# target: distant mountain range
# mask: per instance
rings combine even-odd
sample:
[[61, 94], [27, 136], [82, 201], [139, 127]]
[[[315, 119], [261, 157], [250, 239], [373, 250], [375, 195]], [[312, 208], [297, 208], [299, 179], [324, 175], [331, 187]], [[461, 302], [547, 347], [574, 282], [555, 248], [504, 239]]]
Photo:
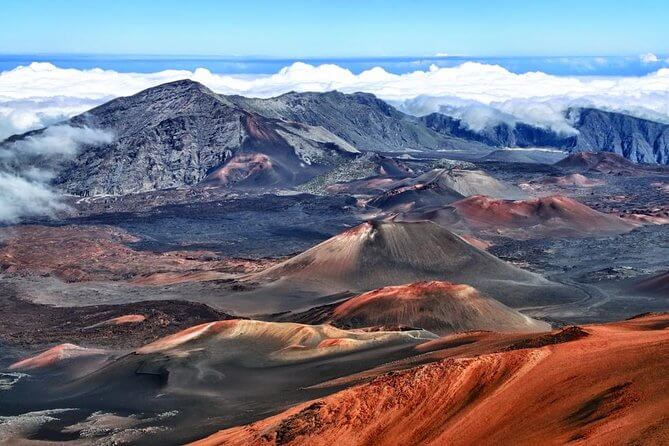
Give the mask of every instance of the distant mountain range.
[[[77, 156], [58, 167], [53, 183], [65, 191], [78, 195], [117, 194], [202, 184], [235, 185], [239, 187], [295, 186], [351, 162], [367, 151], [386, 152], [453, 150], [469, 152], [476, 158], [501, 147], [549, 147], [573, 151], [603, 151], [617, 153], [634, 162], [669, 164], [669, 126], [621, 114], [592, 109], [570, 109], [567, 114], [578, 134], [563, 136], [553, 131], [522, 123], [512, 125], [501, 123], [480, 132], [473, 131], [457, 119], [441, 114], [432, 114], [420, 118], [405, 114], [372, 95], [364, 93], [344, 94], [336, 91], [324, 93], [289, 93], [271, 99], [260, 99], [219, 95], [195, 81], [181, 80], [151, 88], [132, 96], [115, 99], [61, 124], [107, 130], [114, 135], [113, 142], [82, 146]], [[8, 138], [2, 145], [39, 136], [43, 129]]]
[[546, 147], [563, 149], [572, 152], [609, 152], [618, 154], [634, 162], [654, 164], [669, 164], [669, 125], [622, 114], [590, 108], [571, 108], [565, 113], [577, 134], [563, 135], [552, 130], [518, 122], [514, 124], [500, 123], [479, 131], [472, 130], [463, 122], [455, 118], [438, 113], [434, 113], [420, 118], [426, 127], [442, 134], [480, 142], [495, 147]]

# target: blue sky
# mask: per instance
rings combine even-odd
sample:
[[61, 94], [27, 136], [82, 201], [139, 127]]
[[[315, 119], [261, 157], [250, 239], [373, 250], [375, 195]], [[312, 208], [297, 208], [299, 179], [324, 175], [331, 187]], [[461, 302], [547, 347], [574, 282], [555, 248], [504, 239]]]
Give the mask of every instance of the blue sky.
[[0, 54], [50, 54], [61, 53], [252, 56], [297, 58], [302, 57], [429, 56], [439, 53], [468, 56], [579, 56], [584, 55], [635, 56], [644, 53], [669, 54], [669, 3], [665, 0], [637, 0], [633, 2], [590, 0], [533, 1], [435, 0], [397, 1], [309, 0], [164, 1], [3, 0], [0, 6]]

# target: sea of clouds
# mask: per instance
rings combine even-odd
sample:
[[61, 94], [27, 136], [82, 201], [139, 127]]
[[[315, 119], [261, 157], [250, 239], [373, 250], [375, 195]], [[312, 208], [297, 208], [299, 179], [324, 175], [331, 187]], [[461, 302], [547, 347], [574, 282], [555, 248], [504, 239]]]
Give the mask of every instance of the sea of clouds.
[[455, 67], [438, 67], [402, 74], [394, 74], [377, 67], [358, 74], [334, 64], [312, 65], [296, 62], [271, 75], [235, 75], [217, 74], [203, 68], [192, 70], [168, 70], [152, 73], [130, 73], [98, 69], [81, 70], [60, 68], [48, 63], [33, 63], [0, 73], [0, 139], [10, 135], [54, 123], [118, 96], [126, 96], [162, 83], [187, 78], [200, 82], [219, 93], [261, 97], [269, 97], [292, 91], [326, 91], [335, 89], [344, 92], [362, 91], [372, 93], [411, 114], [420, 115], [440, 111], [462, 118], [471, 128], [478, 129], [495, 122], [519, 120], [562, 131], [570, 131], [569, 123], [564, 118], [564, 110], [571, 106], [592, 106], [662, 121], [669, 122], [669, 68], [662, 68], [645, 76], [631, 77], [584, 77], [551, 75], [540, 72], [514, 73], [500, 66], [471, 62], [466, 62]]
[[[411, 114], [422, 115], [437, 111], [462, 119], [464, 124], [475, 130], [500, 122], [527, 122], [563, 133], [575, 132], [565, 117], [565, 109], [574, 106], [592, 106], [669, 123], [669, 68], [661, 68], [647, 75], [631, 77], [594, 77], [558, 76], [539, 72], [515, 73], [497, 65], [469, 62], [453, 67], [436, 67], [397, 75], [378, 67], [356, 74], [335, 64], [313, 65], [297, 62], [269, 75], [217, 74], [203, 68], [192, 70], [168, 70], [151, 73], [118, 72], [114, 70], [61, 68], [42, 61], [0, 72], [0, 140], [12, 135], [51, 125], [119, 96], [127, 96], [162, 83], [187, 78], [200, 82], [218, 93], [270, 98], [291, 91], [321, 91], [337, 90], [348, 93], [361, 91], [372, 93]], [[24, 142], [7, 145], [0, 153], [0, 221], [15, 221], [25, 215], [39, 215], [55, 211], [62, 207], [55, 192], [48, 186], [49, 172], [16, 162], [18, 154], [38, 153], [44, 156], [67, 158], [75, 155], [82, 144], [108, 141], [114, 136], [96, 129], [73, 129], [62, 124]], [[644, 63], [659, 63], [659, 58], [643, 55]]]

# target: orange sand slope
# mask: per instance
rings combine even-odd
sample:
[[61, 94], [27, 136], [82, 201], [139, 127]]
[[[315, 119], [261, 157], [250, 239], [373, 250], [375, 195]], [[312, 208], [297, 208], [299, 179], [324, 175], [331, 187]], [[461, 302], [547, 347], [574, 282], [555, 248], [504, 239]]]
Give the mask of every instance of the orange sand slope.
[[307, 325], [292, 323], [277, 323], [252, 320], [227, 320], [198, 325], [159, 340], [135, 350], [137, 354], [144, 355], [159, 353], [167, 357], [186, 357], [195, 352], [206, 350], [211, 358], [235, 357], [240, 361], [252, 362], [258, 366], [262, 365], [287, 363], [331, 355], [362, 350], [385, 345], [413, 345], [436, 337], [434, 334], [420, 330], [397, 332], [368, 332], [343, 330], [327, 325]]
[[461, 331], [480, 330], [527, 332], [550, 331], [550, 325], [533, 319], [518, 312], [485, 295], [468, 285], [439, 281], [432, 281], [380, 288], [360, 295], [346, 301], [335, 308], [330, 321], [338, 325], [354, 327], [403, 325], [422, 328], [437, 334], [444, 334]]
[[469, 284], [509, 306], [516, 307], [561, 303], [575, 299], [581, 291], [548, 281], [539, 275], [518, 268], [474, 247], [443, 227], [428, 221], [413, 222], [371, 221], [361, 224], [323, 242], [281, 263], [246, 278], [249, 282], [272, 285], [265, 288], [263, 292], [276, 295], [291, 293], [300, 290], [329, 295], [340, 292], [355, 292], [366, 291], [389, 285], [397, 285], [427, 280], [446, 280], [450, 282]]
[[630, 231], [639, 225], [622, 219], [617, 216], [601, 213], [573, 199], [558, 195], [529, 200], [511, 201], [493, 199], [483, 196], [473, 196], [452, 204], [460, 217], [464, 219], [469, 227], [480, 229], [495, 230], [504, 233], [519, 230], [525, 232], [530, 229], [539, 233], [566, 236], [593, 235], [602, 235], [622, 233]]
[[669, 314], [643, 316], [619, 323], [585, 326], [586, 336], [578, 336], [563, 343], [498, 352], [471, 357], [450, 359], [400, 372], [383, 375], [369, 383], [350, 388], [317, 401], [302, 404], [276, 416], [245, 426], [224, 430], [196, 443], [200, 445], [395, 445], [424, 444], [437, 445], [566, 444], [667, 444], [669, 440], [669, 373]]
[[72, 344], [67, 343], [58, 345], [35, 356], [21, 360], [13, 364], [8, 368], [11, 370], [18, 370], [25, 371], [43, 369], [61, 365], [62, 362], [88, 357], [104, 356], [108, 354], [106, 350], [87, 348], [82, 347]]

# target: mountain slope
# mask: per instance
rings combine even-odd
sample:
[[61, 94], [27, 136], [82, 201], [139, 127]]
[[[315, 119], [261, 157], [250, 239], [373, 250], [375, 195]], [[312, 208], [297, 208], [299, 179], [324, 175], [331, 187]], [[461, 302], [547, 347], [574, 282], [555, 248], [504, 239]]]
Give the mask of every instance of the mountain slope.
[[571, 151], [603, 151], [615, 153], [635, 162], [669, 164], [669, 125], [633, 117], [625, 114], [609, 112], [596, 109], [585, 108], [570, 110], [569, 114], [574, 121], [574, 127], [580, 132]]
[[640, 166], [636, 165], [627, 159], [619, 155], [611, 153], [603, 152], [592, 153], [588, 152], [577, 152], [570, 155], [556, 163], [554, 165], [568, 172], [595, 172], [615, 174], [630, 174], [644, 171], [647, 166]]
[[486, 148], [483, 144], [465, 140], [455, 136], [440, 134], [424, 126], [418, 118], [405, 114], [371, 94], [365, 93], [344, 94], [337, 91], [322, 93], [300, 93], [292, 92], [270, 99], [247, 98], [239, 96], [229, 96], [230, 100], [245, 108], [267, 117], [301, 122], [311, 125], [322, 126], [361, 150], [392, 152], [397, 151], [435, 149], [452, 149], [473, 151]]
[[71, 119], [66, 124], [77, 127], [85, 126], [112, 132], [114, 136], [112, 143], [83, 147], [75, 158], [62, 166], [54, 183], [65, 191], [78, 195], [117, 194], [195, 185], [206, 179], [209, 184], [279, 186], [298, 184], [327, 171], [342, 162], [356, 157], [359, 152], [349, 144], [322, 128], [264, 117], [241, 108], [226, 98], [193, 81], [183, 80], [154, 87], [129, 97], [118, 98]]
[[558, 195], [515, 201], [496, 199], [478, 195], [465, 198], [445, 206], [414, 210], [397, 215], [393, 220], [406, 222], [431, 221], [455, 232], [466, 234], [472, 233], [482, 236], [502, 236], [519, 240], [575, 237], [600, 237], [626, 233], [639, 227], [641, 223], [626, 220], [615, 215], [599, 212], [573, 199]]
[[493, 199], [483, 196], [474, 196], [452, 203], [451, 207], [455, 209], [459, 217], [463, 219], [469, 227], [521, 238], [555, 236], [561, 237], [574, 236], [600, 236], [624, 233], [635, 229], [638, 225], [625, 221], [617, 216], [599, 212], [573, 199], [563, 196], [556, 195], [547, 197], [514, 201]]
[[328, 321], [339, 326], [351, 327], [388, 326], [405, 326], [421, 328], [440, 335], [461, 331], [478, 330], [525, 332], [550, 331], [550, 324], [535, 320], [505, 306], [494, 299], [480, 293], [472, 286], [436, 281], [430, 281], [382, 288], [358, 295], [335, 307]]
[[549, 130], [520, 122], [517, 122], [513, 125], [503, 122], [485, 128], [479, 131], [472, 130], [460, 119], [439, 113], [433, 113], [420, 117], [421, 122], [427, 127], [437, 132], [483, 143], [495, 147], [562, 147], [572, 139], [557, 134]]
[[577, 298], [579, 291], [551, 282], [538, 275], [518, 268], [472, 246], [451, 232], [431, 222], [404, 223], [385, 221], [371, 221], [350, 229], [288, 260], [248, 277], [249, 282], [264, 284], [262, 293], [274, 295], [294, 296], [286, 302], [297, 302], [298, 289], [304, 301], [304, 294], [329, 295], [346, 291], [353, 292], [366, 291], [390, 285], [397, 285], [426, 280], [444, 280], [471, 285], [512, 307], [547, 304]]

